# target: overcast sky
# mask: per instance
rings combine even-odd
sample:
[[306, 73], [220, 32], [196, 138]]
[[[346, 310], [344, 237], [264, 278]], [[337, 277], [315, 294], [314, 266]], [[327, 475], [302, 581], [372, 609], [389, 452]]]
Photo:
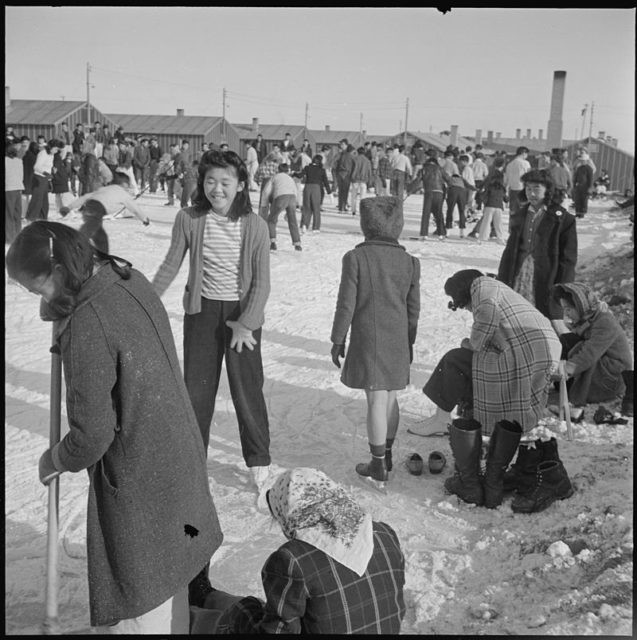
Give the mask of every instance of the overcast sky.
[[102, 7], [5, 7], [5, 83], [14, 99], [87, 99], [87, 66], [90, 62], [90, 102], [103, 113], [174, 114], [180, 107], [188, 115], [223, 115], [223, 88], [227, 89], [226, 117], [237, 124], [259, 117], [261, 124], [306, 124], [312, 129], [360, 130], [361, 126], [370, 135], [390, 135], [404, 129], [438, 132], [457, 124], [461, 135], [474, 135], [477, 128], [514, 138], [516, 128], [546, 135], [554, 70], [567, 71], [562, 136], [567, 139], [589, 134], [591, 106], [594, 102], [592, 134], [603, 131], [619, 140], [619, 147], [634, 153], [635, 9], [493, 9], [457, 8], [444, 15], [433, 8], [324, 9], [288, 8]]

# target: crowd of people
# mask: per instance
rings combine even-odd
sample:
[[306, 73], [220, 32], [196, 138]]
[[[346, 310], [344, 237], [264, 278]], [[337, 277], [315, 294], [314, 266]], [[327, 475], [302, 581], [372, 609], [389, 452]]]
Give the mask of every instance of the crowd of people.
[[[6, 259], [8, 276], [42, 299], [41, 318], [56, 322], [54, 335], [64, 363], [70, 432], [41, 455], [38, 474], [45, 485], [63, 472], [89, 471], [87, 538], [91, 625], [117, 633], [398, 633], [404, 614], [404, 557], [396, 533], [388, 523], [374, 522], [346, 490], [317, 469], [295, 468], [276, 475], [271, 470], [270, 436], [261, 347], [278, 217], [285, 214], [294, 250], [301, 250], [301, 234], [320, 231], [323, 199], [336, 193], [339, 214], [358, 215], [364, 240], [344, 255], [331, 336], [331, 356], [345, 386], [365, 391], [370, 461], [355, 464], [355, 472], [366, 484], [386, 492], [393, 467], [392, 446], [401, 420], [397, 394], [408, 385], [421, 312], [420, 261], [398, 242], [404, 225], [403, 202], [411, 193], [424, 192], [420, 239], [428, 238], [431, 213], [440, 239], [457, 223], [462, 238], [468, 220], [484, 207], [477, 238], [485, 242], [492, 232], [504, 246], [497, 275], [466, 268], [451, 274], [444, 286], [451, 310], [464, 309], [473, 315], [470, 334], [442, 357], [423, 389], [437, 411], [411, 432], [424, 437], [449, 437], [455, 472], [444, 488], [464, 502], [495, 509], [507, 491], [516, 491], [511, 507], [515, 513], [535, 513], [574, 494], [554, 437], [536, 439], [532, 432], [545, 412], [559, 360], [564, 360], [573, 406], [622, 397], [622, 411], [632, 416], [632, 355], [625, 335], [607, 306], [576, 280], [577, 218], [585, 214], [582, 191], [591, 189], [594, 168], [584, 149], [572, 169], [555, 153], [544, 168], [531, 168], [524, 146], [508, 164], [501, 153], [490, 159], [479, 149], [436, 151], [370, 142], [356, 150], [343, 138], [337, 152], [326, 147], [314, 154], [307, 140], [296, 150], [289, 134], [269, 151], [261, 138], [246, 146], [245, 159], [226, 148], [207, 148], [193, 154], [184, 140], [163, 155], [152, 139], [131, 145], [118, 129], [111, 138], [97, 122], [84, 136], [80, 124], [70, 136], [42, 143], [33, 162], [26, 227], [14, 218]], [[236, 415], [243, 457], [256, 490], [258, 507], [279, 522], [287, 541], [269, 556], [261, 573], [266, 601], [219, 591], [211, 586], [209, 564], [223, 537], [207, 478], [206, 465], [215, 403], [224, 361]], [[168, 251], [150, 279], [111, 253], [100, 221], [122, 207], [148, 223], [133, 194], [163, 188], [171, 205], [180, 198]], [[162, 299], [188, 254], [188, 277], [183, 298], [183, 373]], [[85, 217], [81, 228], [47, 220], [48, 192], [68, 142], [71, 147], [66, 185], [58, 185], [62, 215], [77, 207]], [[22, 141], [7, 138], [7, 219], [22, 197], [17, 160]], [[570, 187], [576, 203], [575, 216], [561, 206]], [[508, 234], [501, 223], [505, 201], [511, 213]], [[249, 193], [259, 190], [258, 210], [254, 212]], [[78, 185], [73, 190], [73, 163], [77, 164]]]

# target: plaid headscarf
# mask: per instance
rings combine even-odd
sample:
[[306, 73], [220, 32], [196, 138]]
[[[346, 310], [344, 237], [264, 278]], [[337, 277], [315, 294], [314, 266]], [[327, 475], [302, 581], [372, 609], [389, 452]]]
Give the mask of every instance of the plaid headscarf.
[[308, 468], [296, 468], [287, 471], [279, 476], [268, 493], [268, 501], [274, 517], [280, 524], [284, 533], [287, 538], [301, 540], [314, 546], [361, 576], [366, 570], [373, 551], [372, 519], [344, 489], [319, 470]]

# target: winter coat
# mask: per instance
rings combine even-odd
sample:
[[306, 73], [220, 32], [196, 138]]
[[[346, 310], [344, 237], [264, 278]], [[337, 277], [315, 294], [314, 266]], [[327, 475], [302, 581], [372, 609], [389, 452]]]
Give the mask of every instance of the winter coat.
[[572, 294], [580, 319], [571, 330], [583, 339], [570, 349], [567, 356], [568, 362], [574, 365], [573, 380], [568, 394], [570, 401], [576, 404], [585, 404], [589, 402], [602, 402], [612, 400], [624, 394], [625, 386], [622, 377], [622, 371], [633, 369], [632, 353], [630, 345], [623, 329], [604, 301], [592, 305], [585, 286], [579, 283], [562, 284], [562, 288]]
[[133, 155], [133, 165], [135, 168], [142, 169], [150, 165], [150, 148], [140, 144], [135, 147]]
[[367, 157], [359, 153], [354, 159], [354, 167], [352, 172], [351, 181], [354, 182], [361, 182], [366, 184], [370, 182], [372, 177], [372, 170], [371, 163]]
[[504, 419], [519, 422], [525, 432], [535, 427], [543, 415], [549, 392], [551, 372], [558, 362], [561, 347], [560, 342], [549, 320], [520, 295], [502, 283], [488, 276], [482, 276], [473, 281], [471, 288], [471, 307], [473, 318], [470, 339], [472, 351], [473, 413], [476, 420], [482, 424], [484, 434], [490, 434], [497, 422]]
[[334, 167], [336, 174], [344, 178], [350, 177], [354, 169], [354, 159], [351, 153], [347, 151], [342, 151], [336, 160]]
[[325, 169], [321, 166], [313, 164], [304, 167], [303, 174], [305, 185], [316, 184], [322, 186], [329, 195], [331, 193], [331, 189]]
[[53, 160], [53, 164], [51, 181], [52, 191], [55, 194], [61, 194], [69, 192], [69, 175], [67, 166], [59, 153], [55, 153]]
[[396, 390], [404, 388], [409, 382], [411, 351], [416, 335], [420, 304], [420, 264], [417, 258], [410, 256], [396, 240], [378, 238], [361, 243], [344, 255], [342, 262], [342, 273], [331, 337], [333, 344], [345, 344], [348, 331], [351, 325], [350, 342], [342, 369], [341, 380], [347, 387], [374, 390]]
[[482, 201], [485, 207], [490, 207], [500, 209], [504, 209], [504, 201], [506, 194], [506, 189], [504, 185], [504, 178], [502, 172], [497, 169], [494, 173], [490, 174], [484, 182], [479, 192]]
[[167, 313], [156, 293], [142, 274], [133, 269], [129, 280], [123, 280], [107, 263], [82, 286], [74, 313], [60, 322], [58, 334], [66, 382], [69, 431], [53, 453], [67, 470], [74, 472], [87, 469], [89, 478], [87, 524], [88, 579], [91, 626], [106, 625], [144, 614], [160, 605], [189, 583], [221, 544], [222, 535], [208, 484], [205, 454], [197, 421], [184, 382]]
[[588, 192], [591, 188], [593, 184], [593, 169], [587, 164], [582, 163], [575, 168], [573, 174], [573, 185], [576, 190], [583, 192]]
[[[550, 319], [559, 319], [563, 317], [561, 306], [551, 299], [550, 290], [555, 283], [573, 282], [575, 275], [575, 267], [577, 260], [577, 243], [576, 218], [562, 207], [550, 205], [536, 228], [532, 251], [535, 263], [534, 270], [534, 295], [536, 308]], [[512, 288], [520, 266], [519, 254], [526, 216], [529, 215], [529, 205], [525, 204], [510, 219], [510, 234], [500, 260], [498, 271], [498, 279]]]
[[549, 174], [556, 188], [568, 193], [571, 189], [571, 175], [569, 170], [564, 166], [557, 164], [553, 164], [549, 170]]
[[435, 159], [432, 161], [426, 161], [423, 166], [422, 171], [422, 175], [423, 187], [426, 192], [431, 192], [436, 191], [441, 192], [445, 192], [446, 185], [442, 169]]
[[23, 175], [24, 191], [25, 195], [32, 195], [34, 173], [34, 168], [37, 157], [37, 154], [28, 149], [22, 159], [23, 165]]
[[103, 186], [97, 157], [91, 153], [88, 153], [83, 156], [79, 176], [81, 182], [83, 186], [83, 192], [86, 193], [92, 192]]

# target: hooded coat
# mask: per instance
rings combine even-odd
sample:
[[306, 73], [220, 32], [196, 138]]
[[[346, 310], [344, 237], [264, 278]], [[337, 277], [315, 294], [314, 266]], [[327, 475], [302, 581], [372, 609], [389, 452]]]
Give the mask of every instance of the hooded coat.
[[597, 297], [586, 285], [579, 283], [567, 283], [555, 288], [571, 293], [580, 318], [571, 328], [572, 332], [580, 336], [582, 340], [570, 349], [567, 357], [568, 361], [575, 366], [572, 383], [568, 393], [570, 401], [577, 405], [581, 405], [591, 402], [600, 402], [612, 400], [624, 394], [625, 386], [621, 375], [624, 370], [633, 370], [632, 352], [626, 334], [606, 303], [599, 301]]
[[[563, 314], [560, 306], [552, 300], [550, 291], [552, 286], [557, 283], [573, 282], [575, 275], [575, 267], [577, 260], [577, 243], [576, 218], [560, 206], [549, 205], [537, 227], [531, 252], [534, 260], [534, 276], [533, 283], [536, 308], [550, 319], [561, 319]], [[497, 278], [510, 287], [514, 287], [514, 282], [521, 265], [521, 245], [526, 218], [529, 214], [529, 204], [522, 206], [510, 219], [510, 234], [500, 260]]]
[[380, 210], [380, 202], [398, 199], [389, 197], [361, 199], [361, 226], [367, 240], [345, 254], [342, 263], [342, 273], [331, 337], [333, 344], [345, 344], [347, 334], [351, 325], [350, 341], [342, 371], [341, 380], [347, 387], [374, 390], [396, 390], [404, 388], [409, 382], [411, 352], [416, 335], [420, 304], [420, 261], [409, 254], [396, 240], [403, 225], [402, 208], [386, 218]]
[[68, 471], [88, 470], [87, 548], [90, 619], [93, 626], [108, 625], [147, 613], [187, 586], [221, 544], [222, 535], [208, 484], [205, 454], [198, 425], [181, 373], [167, 312], [148, 281], [135, 269], [127, 281], [106, 264], [81, 287], [75, 312], [60, 323], [57, 338], [62, 356], [67, 393], [68, 433], [53, 450], [53, 457]]
[[525, 432], [535, 427], [542, 416], [546, 407], [552, 372], [558, 361], [561, 347], [560, 342], [549, 320], [520, 295], [505, 285], [488, 276], [482, 276], [475, 279], [471, 286], [471, 308], [474, 320], [471, 330], [473, 401], [474, 418], [482, 425], [484, 434], [490, 434], [496, 423], [502, 420], [518, 421]]

